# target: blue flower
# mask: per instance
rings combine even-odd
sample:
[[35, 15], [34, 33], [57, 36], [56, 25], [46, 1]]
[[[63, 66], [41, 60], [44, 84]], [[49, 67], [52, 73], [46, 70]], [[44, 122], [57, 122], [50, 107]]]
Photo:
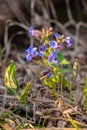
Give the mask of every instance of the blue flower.
[[54, 35], [56, 38], [60, 38], [61, 35], [59, 33], [55, 33]]
[[43, 58], [44, 56], [44, 51], [40, 51], [39, 54], [39, 56]]
[[69, 45], [67, 46], [72, 46], [73, 42], [73, 41], [69, 35], [67, 38], [66, 36], [66, 43]]
[[33, 46], [31, 44], [30, 46], [26, 51], [26, 55], [30, 53], [33, 48]]
[[31, 61], [32, 60], [32, 56], [29, 54], [27, 55], [26, 56], [26, 61]]
[[34, 28], [35, 27], [30, 27], [29, 30], [29, 34], [32, 36], [36, 36], [36, 34]]
[[44, 56], [44, 54], [47, 48], [47, 45], [44, 44], [40, 46], [40, 50], [42, 51], [39, 52], [39, 56], [43, 58]]
[[54, 63], [58, 64], [59, 63], [58, 60], [56, 60], [51, 54], [48, 58], [48, 61]]
[[30, 46], [26, 51], [26, 59], [27, 61], [31, 61], [33, 57], [36, 57], [38, 55], [37, 48], [32, 46], [31, 44]]
[[31, 51], [31, 55], [34, 57], [38, 55], [37, 48], [35, 46]]
[[57, 48], [58, 44], [55, 40], [52, 40], [50, 43], [50, 47], [54, 49]]
[[43, 45], [40, 46], [40, 50], [45, 51], [46, 51], [47, 47], [44, 43]]
[[54, 51], [53, 50], [52, 55], [54, 59], [58, 57], [58, 52], [56, 51]]

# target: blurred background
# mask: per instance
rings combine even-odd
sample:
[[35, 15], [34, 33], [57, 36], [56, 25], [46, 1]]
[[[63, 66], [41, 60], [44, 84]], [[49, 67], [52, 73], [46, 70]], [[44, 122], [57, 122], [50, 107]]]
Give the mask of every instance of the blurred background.
[[[3, 52], [8, 56], [9, 55], [12, 44], [15, 44], [16, 48], [23, 51], [22, 47], [23, 48], [24, 46], [24, 49], [31, 43], [33, 42], [31, 38], [28, 35], [28, 29], [30, 26], [34, 26], [36, 28], [40, 29], [43, 27], [47, 28], [49, 27], [53, 27], [55, 31], [56, 31], [63, 34], [68, 35], [72, 37], [74, 41], [74, 45], [72, 49], [72, 53], [68, 51], [69, 55], [73, 56], [73, 57], [77, 56], [84, 59], [84, 54], [86, 59], [87, 57], [87, 42], [86, 44], [87, 38], [87, 1], [85, 0], [40, 0], [0, 0], [0, 44], [5, 47], [4, 48]], [[82, 59], [81, 62], [83, 63]], [[86, 61], [87, 60], [83, 61], [86, 62]]]

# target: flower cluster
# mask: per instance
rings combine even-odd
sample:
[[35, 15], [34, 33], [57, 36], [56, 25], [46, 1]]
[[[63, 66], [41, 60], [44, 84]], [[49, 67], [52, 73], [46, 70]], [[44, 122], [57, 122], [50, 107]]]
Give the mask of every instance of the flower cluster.
[[35, 30], [34, 27], [30, 27], [29, 30], [29, 34], [34, 37], [37, 37], [41, 35], [41, 32], [39, 30]]
[[32, 46], [31, 44], [30, 46], [26, 51], [26, 59], [27, 61], [31, 61], [33, 57], [36, 57], [38, 55], [37, 48]]
[[53, 72], [52, 74], [53, 69], [50, 65], [50, 67], [44, 71], [40, 73], [40, 77], [44, 78], [44, 77], [48, 78], [53, 77]]
[[[33, 47], [33, 45], [30, 45], [28, 49], [26, 51], [26, 59], [27, 61], [31, 61], [33, 58], [38, 56], [42, 58], [43, 62], [44, 60], [47, 61], [46, 64], [49, 63], [59, 64], [60, 61], [58, 59], [58, 54], [61, 50], [62, 49], [64, 44], [70, 47], [73, 45], [73, 41], [70, 36], [66, 37], [63, 35], [58, 34], [60, 33], [54, 33], [52, 29], [48, 29], [48, 30], [43, 29], [41, 33], [39, 30], [36, 30], [32, 27], [30, 27], [29, 30], [29, 35], [36, 37], [39, 37], [41, 41], [39, 41], [43, 43], [42, 44], [39, 48]], [[46, 71], [41, 75], [47, 75], [47, 77], [51, 77], [52, 76], [52, 72], [50, 71], [51, 69], [44, 70]], [[55, 37], [54, 38], [53, 40], [50, 40], [50, 37], [51, 35]], [[48, 67], [50, 68], [50, 66]]]

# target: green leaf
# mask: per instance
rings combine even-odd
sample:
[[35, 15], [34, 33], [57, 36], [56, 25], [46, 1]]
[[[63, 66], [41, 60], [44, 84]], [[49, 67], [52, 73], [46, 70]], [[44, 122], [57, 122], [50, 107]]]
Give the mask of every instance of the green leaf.
[[52, 95], [56, 97], [58, 96], [58, 94], [56, 90], [57, 84], [56, 82], [51, 79], [49, 79], [45, 78], [44, 81], [45, 85], [47, 85], [52, 91]]
[[71, 70], [70, 69], [60, 68], [61, 69], [61, 73], [64, 74], [71, 72]]
[[58, 52], [58, 57], [57, 57], [60, 62], [64, 59], [64, 57], [61, 52]]
[[74, 127], [76, 130], [79, 130], [79, 128], [77, 124], [76, 125], [75, 120], [73, 120], [69, 114], [66, 114], [66, 115], [68, 119]]
[[52, 84], [51, 84], [50, 80], [49, 80], [46, 78], [44, 78], [44, 84], [51, 88], [52, 88]]
[[65, 65], [69, 65], [70, 63], [65, 59], [63, 59], [60, 64]]
[[59, 64], [51, 63], [51, 66], [55, 69], [53, 70], [57, 70], [57, 69], [59, 66]]
[[61, 74], [61, 79], [62, 87], [65, 88], [69, 86], [69, 84], [68, 80], [66, 80]]
[[44, 57], [42, 61], [43, 61], [43, 64], [47, 64], [47, 61]]
[[56, 82], [51, 79], [49, 79], [45, 78], [44, 81], [45, 85], [46, 85], [50, 88], [54, 88], [52, 87], [56, 86]]
[[4, 76], [5, 80], [5, 85], [7, 86], [8, 90], [11, 94], [17, 94], [19, 86], [18, 87], [18, 82], [16, 76], [16, 67], [13, 61], [11, 61], [10, 65], [6, 68], [5, 77]]
[[32, 85], [30, 81], [28, 84], [27, 82], [27, 86], [26, 84], [24, 91], [23, 89], [21, 96], [20, 97], [20, 102], [27, 103], [28, 94], [30, 93], [31, 85]]
[[59, 52], [58, 53], [57, 61], [58, 59], [60, 62], [60, 64], [65, 65], [69, 64], [69, 63], [62, 54], [63, 53]]

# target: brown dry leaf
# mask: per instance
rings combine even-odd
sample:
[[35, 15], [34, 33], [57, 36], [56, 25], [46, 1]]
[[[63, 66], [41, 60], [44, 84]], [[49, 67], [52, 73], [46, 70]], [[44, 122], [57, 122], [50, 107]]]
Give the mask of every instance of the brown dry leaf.
[[43, 115], [43, 113], [37, 110], [36, 113], [36, 115], [41, 115], [39, 116]]
[[15, 126], [15, 122], [10, 119], [6, 118], [5, 117], [5, 121], [8, 123], [9, 127], [14, 128]]
[[14, 123], [11, 119], [5, 118], [5, 121], [9, 123], [14, 124]]
[[66, 122], [62, 120], [59, 120], [57, 124], [57, 127], [62, 128], [64, 128], [66, 124]]
[[64, 102], [63, 99], [60, 98], [56, 100], [55, 103], [58, 108], [62, 107]]
[[87, 127], [87, 124], [85, 124], [81, 122], [74, 120], [73, 120], [76, 124], [84, 127]]
[[30, 122], [29, 124], [30, 128], [34, 129], [34, 127]]
[[61, 112], [69, 108], [72, 108], [72, 106], [65, 102], [67, 101], [63, 100], [65, 99], [59, 98], [55, 101], [55, 103], [57, 107]]
[[77, 112], [78, 106], [74, 106], [76, 107], [69, 108], [63, 111], [62, 113], [64, 114], [68, 114], [69, 112], [69, 114], [75, 112]]
[[1, 127], [6, 130], [9, 130], [9, 125], [7, 124], [0, 124]]

